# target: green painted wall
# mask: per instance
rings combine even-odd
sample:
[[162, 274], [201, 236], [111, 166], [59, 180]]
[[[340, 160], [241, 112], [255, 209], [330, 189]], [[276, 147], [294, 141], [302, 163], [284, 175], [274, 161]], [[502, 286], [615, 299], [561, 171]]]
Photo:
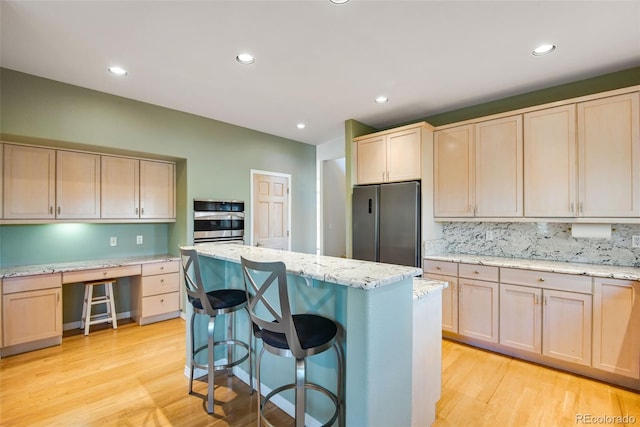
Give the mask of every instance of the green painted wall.
[[[192, 227], [192, 198], [203, 197], [246, 200], [248, 213], [250, 206], [250, 169], [292, 174], [292, 211], [291, 224], [292, 250], [314, 253], [316, 214], [315, 183], [316, 167], [314, 146], [202, 117], [0, 68], [0, 132], [3, 141], [34, 143], [47, 146], [73, 148], [177, 161], [177, 223], [157, 225], [115, 225], [111, 224], [89, 225], [81, 233], [68, 235], [65, 244], [60, 245], [58, 225], [0, 226], [0, 266], [53, 262], [75, 259], [105, 258], [163, 253], [177, 254], [178, 245], [191, 243]], [[140, 230], [144, 237], [162, 235], [167, 237], [152, 240], [140, 246], [128, 244]], [[117, 235], [122, 243], [115, 249], [108, 246], [108, 236]], [[251, 219], [247, 218], [247, 233], [251, 233]]]
[[604, 75], [514, 96], [430, 116], [418, 121], [425, 121], [434, 126], [439, 126], [480, 117], [562, 100], [636, 85], [640, 85], [640, 66]]

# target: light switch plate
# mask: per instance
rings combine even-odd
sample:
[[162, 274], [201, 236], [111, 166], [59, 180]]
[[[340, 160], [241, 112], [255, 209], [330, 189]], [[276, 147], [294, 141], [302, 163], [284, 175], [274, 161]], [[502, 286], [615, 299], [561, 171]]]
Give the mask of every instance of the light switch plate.
[[640, 235], [633, 235], [632, 238], [632, 248], [640, 248]]
[[110, 236], [110, 246], [115, 247], [113, 246], [117, 246], [117, 238], [116, 236], [112, 236], [111, 238]]
[[143, 235], [137, 235], [136, 238], [136, 244], [140, 245], [143, 244]]

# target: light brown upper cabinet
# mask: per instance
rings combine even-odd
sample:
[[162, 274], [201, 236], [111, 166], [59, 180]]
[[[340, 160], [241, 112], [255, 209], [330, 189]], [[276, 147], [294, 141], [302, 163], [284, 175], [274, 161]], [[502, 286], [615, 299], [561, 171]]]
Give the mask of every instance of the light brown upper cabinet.
[[[3, 189], [3, 182], [4, 172], [3, 174], [4, 167], [4, 163], [3, 159], [4, 155], [4, 148], [2, 143], [0, 143], [0, 193]], [[3, 218], [4, 214], [3, 203], [3, 198], [1, 194], [0, 195], [0, 218]]]
[[577, 104], [578, 143], [578, 174], [579, 178], [578, 191], [579, 202], [577, 215], [585, 217], [640, 217], [640, 96], [638, 92], [598, 99]]
[[76, 152], [55, 150], [35, 147], [5, 144], [4, 173], [4, 219], [99, 219], [100, 209], [100, 164], [98, 155]]
[[102, 191], [101, 200], [102, 212], [101, 214], [102, 218], [113, 219], [139, 218], [139, 195], [140, 191], [139, 184], [140, 179], [139, 175], [140, 163], [139, 159], [101, 155], [102, 171]]
[[576, 104], [572, 104], [524, 114], [524, 209], [526, 217], [572, 217], [577, 215], [577, 151], [576, 128]]
[[522, 119], [521, 115], [518, 115], [435, 131], [434, 156], [434, 177], [435, 189], [434, 216], [439, 217], [518, 217], [523, 216], [523, 187], [522, 180], [523, 162]]
[[55, 150], [28, 146], [4, 144], [4, 219], [55, 219], [55, 177]]
[[170, 219], [175, 218], [175, 171], [173, 163], [103, 155], [102, 160], [102, 218], [115, 219]]
[[380, 132], [354, 139], [356, 155], [357, 184], [365, 184], [417, 180], [421, 179], [422, 163], [422, 126], [409, 125], [395, 130]]
[[434, 132], [434, 216], [439, 217], [474, 217], [475, 203], [475, 165], [474, 142], [474, 125], [466, 125]]
[[176, 215], [175, 212], [175, 163], [145, 160], [140, 160], [140, 219], [174, 219]]
[[96, 154], [58, 150], [56, 154], [56, 219], [96, 219], [100, 217], [100, 156]]
[[2, 218], [3, 223], [38, 222], [55, 222], [59, 220], [85, 220], [91, 222], [125, 222], [129, 220], [143, 220], [149, 222], [175, 221], [175, 164], [171, 162], [114, 156], [68, 150], [59, 150], [27, 145], [1, 143], [0, 160], [3, 166], [1, 185], [3, 185]]

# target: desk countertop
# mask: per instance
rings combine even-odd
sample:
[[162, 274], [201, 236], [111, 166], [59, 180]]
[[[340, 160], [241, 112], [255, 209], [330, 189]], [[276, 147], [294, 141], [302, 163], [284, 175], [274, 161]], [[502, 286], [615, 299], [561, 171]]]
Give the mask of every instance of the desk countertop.
[[281, 261], [285, 263], [288, 273], [310, 279], [368, 290], [383, 286], [423, 274], [419, 268], [325, 256], [293, 252], [257, 247], [232, 244], [204, 244], [188, 248], [196, 249], [199, 255], [232, 262], [239, 263], [241, 256], [254, 261], [264, 262], [271, 261]]
[[158, 255], [154, 256], [130, 257], [127, 258], [108, 259], [81, 261], [33, 265], [29, 265], [0, 268], [0, 279], [5, 278], [18, 277], [36, 275], [58, 273], [96, 269], [103, 268], [119, 267], [138, 264], [142, 264], [166, 261], [177, 261], [180, 257], [169, 255]]

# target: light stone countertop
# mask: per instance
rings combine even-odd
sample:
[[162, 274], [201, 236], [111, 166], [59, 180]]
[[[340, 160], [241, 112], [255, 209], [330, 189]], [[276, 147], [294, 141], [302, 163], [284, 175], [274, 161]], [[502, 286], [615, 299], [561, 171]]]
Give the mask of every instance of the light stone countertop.
[[199, 255], [232, 262], [239, 263], [241, 256], [254, 261], [260, 262], [281, 261], [285, 263], [288, 273], [300, 276], [304, 278], [369, 290], [422, 274], [422, 269], [418, 268], [342, 258], [292, 252], [259, 247], [231, 244], [218, 244], [212, 243], [186, 247], [184, 249], [196, 249]]
[[448, 282], [435, 280], [427, 278], [414, 277], [413, 282], [413, 296], [414, 300], [419, 300], [436, 291], [441, 290], [448, 287]]
[[621, 266], [613, 266], [598, 264], [576, 263], [530, 259], [525, 259], [487, 256], [477, 255], [454, 254], [450, 254], [428, 255], [423, 258], [427, 260], [444, 261], [493, 266], [507, 268], [514, 268], [550, 272], [610, 278], [629, 280], [640, 280], [640, 268]]
[[0, 268], [0, 278], [6, 278], [45, 274], [60, 273], [104, 268], [128, 266], [130, 265], [169, 261], [176, 261], [180, 259], [179, 257], [170, 255], [157, 255], [155, 256], [147, 256], [135, 257], [81, 261], [20, 266]]

